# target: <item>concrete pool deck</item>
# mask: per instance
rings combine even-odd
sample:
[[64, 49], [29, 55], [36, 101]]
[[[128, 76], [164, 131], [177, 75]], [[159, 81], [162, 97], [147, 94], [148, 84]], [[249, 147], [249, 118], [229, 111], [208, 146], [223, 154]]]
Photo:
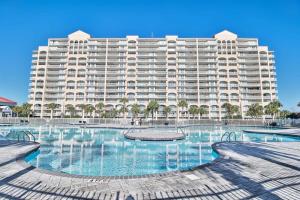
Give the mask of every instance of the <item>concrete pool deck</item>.
[[190, 171], [182, 172], [176, 172], [152, 176], [144, 176], [137, 178], [98, 178], [63, 176], [53, 173], [44, 173], [43, 171], [27, 165], [24, 165], [22, 161], [15, 159], [39, 147], [37, 143], [16, 143], [4, 141], [0, 141], [0, 199], [130, 199], [128, 195], [132, 195], [133, 199], [299, 199], [300, 193], [300, 142], [278, 143], [217, 143], [213, 147], [223, 156], [210, 165], [206, 165]]

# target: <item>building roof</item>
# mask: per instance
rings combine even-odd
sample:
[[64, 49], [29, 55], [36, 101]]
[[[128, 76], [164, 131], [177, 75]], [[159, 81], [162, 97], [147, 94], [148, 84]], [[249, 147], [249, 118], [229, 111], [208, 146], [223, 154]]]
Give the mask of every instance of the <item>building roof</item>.
[[77, 40], [84, 39], [89, 39], [91, 36], [88, 34], [80, 30], [78, 30], [68, 35], [68, 38], [74, 40], [79, 39]]
[[235, 40], [237, 37], [237, 35], [227, 30], [225, 30], [221, 32], [214, 35], [214, 38], [222, 40], [227, 40], [227, 39], [231, 40]]
[[0, 97], [0, 106], [14, 106], [18, 104], [16, 102], [6, 98], [2, 97]]

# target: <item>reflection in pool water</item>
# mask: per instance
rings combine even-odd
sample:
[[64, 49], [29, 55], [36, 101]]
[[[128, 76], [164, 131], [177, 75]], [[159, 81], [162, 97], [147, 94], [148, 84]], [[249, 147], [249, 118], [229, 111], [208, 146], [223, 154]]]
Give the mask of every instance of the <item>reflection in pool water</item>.
[[[122, 134], [122, 130], [114, 129], [91, 129], [69, 128], [37, 127], [30, 128], [37, 138], [41, 146], [39, 150], [27, 156], [25, 161], [39, 168], [79, 175], [100, 176], [115, 176], [138, 175], [160, 173], [169, 171], [190, 169], [199, 165], [210, 162], [215, 159], [218, 155], [212, 150], [211, 145], [215, 142], [220, 141], [222, 134], [229, 129], [237, 133], [237, 140], [263, 142], [299, 141], [300, 139], [296, 137], [262, 134], [257, 134], [243, 133], [242, 130], [248, 128], [238, 127], [213, 127], [196, 126], [190, 127], [185, 130], [188, 135], [185, 140], [165, 142], [132, 141], [124, 138]], [[12, 131], [18, 128], [5, 128]]]

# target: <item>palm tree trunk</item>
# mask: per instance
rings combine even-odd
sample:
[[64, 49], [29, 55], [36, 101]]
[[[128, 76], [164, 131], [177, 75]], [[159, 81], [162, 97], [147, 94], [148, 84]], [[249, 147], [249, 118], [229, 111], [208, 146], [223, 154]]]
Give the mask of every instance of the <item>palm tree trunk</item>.
[[51, 120], [53, 117], [53, 110], [51, 110]]
[[182, 108], [180, 108], [179, 115], [179, 120], [182, 116]]
[[153, 126], [154, 116], [154, 111], [153, 110], [151, 111], [152, 117], [152, 124]]

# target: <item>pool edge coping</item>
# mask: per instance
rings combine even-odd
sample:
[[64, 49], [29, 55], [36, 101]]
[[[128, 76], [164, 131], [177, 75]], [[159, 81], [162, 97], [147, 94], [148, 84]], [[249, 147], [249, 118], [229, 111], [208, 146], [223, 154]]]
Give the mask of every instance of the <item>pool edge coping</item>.
[[[32, 165], [26, 162], [24, 159], [26, 156], [40, 148], [40, 144], [38, 142], [34, 142], [39, 145], [35, 148], [27, 152], [21, 154], [16, 158], [16, 162], [23, 167], [33, 167], [33, 170], [40, 173], [44, 174], [70, 178], [80, 178], [88, 180], [88, 179], [97, 180], [106, 180], [127, 179], [148, 178], [152, 177], [153, 178], [166, 177], [168, 176], [191, 172], [200, 169], [205, 168], [212, 165], [223, 161], [227, 159], [217, 148], [220, 144], [224, 143], [228, 143], [226, 141], [222, 142], [216, 142], [212, 144], [211, 145], [213, 151], [215, 151], [218, 155], [219, 156], [210, 162], [200, 165], [194, 167], [190, 169], [182, 170], [178, 170], [166, 172], [150, 174], [140, 175], [115, 176], [92, 176], [82, 175], [70, 174], [62, 172], [48, 170], [39, 168]], [[300, 135], [296, 136], [298, 135], [285, 134], [287, 136], [292, 136], [299, 137], [300, 139]], [[230, 142], [233, 143], [245, 143], [242, 141], [233, 141], [235, 142]], [[273, 133], [263, 133], [266, 134], [271, 134], [282, 135], [284, 134]]]
[[54, 171], [49, 170], [36, 167], [32, 165], [25, 161], [25, 157], [40, 148], [40, 144], [36, 142], [39, 145], [27, 152], [23, 153], [16, 158], [16, 163], [21, 166], [25, 168], [32, 167], [34, 171], [40, 173], [49, 175], [53, 175], [62, 177], [71, 178], [80, 178], [88, 180], [92, 179], [93, 180], [107, 180], [128, 179], [149, 178], [157, 178], [164, 177], [181, 174], [184, 173], [192, 172], [192, 171], [204, 168], [216, 163], [221, 162], [225, 157], [217, 150], [217, 146], [221, 143], [227, 143], [225, 142], [216, 142], [211, 145], [213, 151], [217, 153], [218, 155], [219, 156], [210, 162], [200, 165], [194, 167], [190, 169], [182, 170], [178, 170], [166, 172], [150, 174], [141, 175], [137, 175], [115, 176], [92, 176], [82, 175], [70, 174], [62, 172]]

